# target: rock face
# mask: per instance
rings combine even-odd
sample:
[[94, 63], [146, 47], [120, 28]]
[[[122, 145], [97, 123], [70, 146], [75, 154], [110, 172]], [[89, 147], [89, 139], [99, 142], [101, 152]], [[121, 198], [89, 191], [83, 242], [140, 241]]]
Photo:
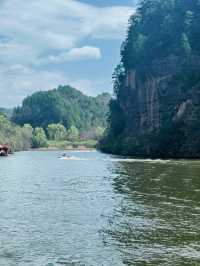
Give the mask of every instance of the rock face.
[[190, 58], [189, 65], [187, 61], [174, 56], [171, 56], [165, 60], [153, 62], [148, 68], [126, 70], [122, 88], [118, 97], [118, 103], [124, 118], [124, 127], [120, 134], [111, 136], [109, 140], [110, 145], [104, 145], [104, 141], [108, 143], [108, 140], [103, 140], [101, 146], [103, 151], [114, 153], [136, 156], [158, 158], [200, 158], [200, 78], [200, 57], [195, 56]]
[[200, 115], [200, 84], [199, 79], [195, 80], [195, 73], [199, 73], [200, 67], [200, 58], [196, 57], [190, 59], [190, 65], [189, 69], [186, 62], [175, 56], [172, 56], [160, 62], [156, 61], [152, 65], [145, 69], [131, 69], [126, 72], [124, 81], [123, 88], [119, 97], [119, 104], [124, 115], [125, 125], [123, 132], [117, 136], [119, 144], [115, 152], [122, 154], [134, 155], [145, 157], [158, 157], [195, 158], [200, 156], [200, 129], [199, 125]]
[[129, 26], [126, 39], [121, 48], [121, 61], [115, 70], [113, 77], [115, 97], [111, 102], [110, 107], [110, 124], [105, 137], [100, 144], [103, 151], [114, 153], [145, 157], [182, 158], [200, 158], [200, 152], [200, 35], [200, 1], [198, 0], [146, 0], [141, 1], [135, 14], [129, 19]]

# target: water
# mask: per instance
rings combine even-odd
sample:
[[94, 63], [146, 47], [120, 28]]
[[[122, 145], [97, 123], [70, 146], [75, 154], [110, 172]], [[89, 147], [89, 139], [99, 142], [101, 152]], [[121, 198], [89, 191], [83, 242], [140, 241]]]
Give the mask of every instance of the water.
[[0, 266], [77, 266], [84, 265], [88, 266], [155, 265], [200, 265], [200, 161], [186, 161], [138, 160], [118, 158], [96, 152], [69, 152], [77, 160], [58, 160], [60, 152], [21, 152], [7, 158], [0, 158]]

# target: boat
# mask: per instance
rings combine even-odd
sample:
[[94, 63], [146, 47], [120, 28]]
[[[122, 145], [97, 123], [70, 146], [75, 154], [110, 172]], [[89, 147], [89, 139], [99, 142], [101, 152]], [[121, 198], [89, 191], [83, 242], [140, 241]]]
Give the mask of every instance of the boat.
[[0, 156], [9, 156], [7, 155], [11, 153], [11, 149], [9, 145], [5, 144], [6, 145], [0, 145]]

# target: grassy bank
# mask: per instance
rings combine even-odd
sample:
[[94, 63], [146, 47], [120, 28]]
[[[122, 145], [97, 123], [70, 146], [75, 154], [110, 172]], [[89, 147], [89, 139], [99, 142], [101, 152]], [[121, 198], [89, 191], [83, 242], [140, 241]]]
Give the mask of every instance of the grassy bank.
[[75, 142], [67, 141], [48, 141], [48, 149], [61, 149], [65, 150], [70, 149], [95, 149], [97, 145], [97, 142], [98, 141], [90, 139], [92, 140], [73, 141]]

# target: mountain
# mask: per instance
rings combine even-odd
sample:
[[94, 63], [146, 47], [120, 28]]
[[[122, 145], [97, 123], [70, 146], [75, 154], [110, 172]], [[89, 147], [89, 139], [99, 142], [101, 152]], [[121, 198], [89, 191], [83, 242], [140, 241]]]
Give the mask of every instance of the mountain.
[[4, 114], [5, 115], [9, 118], [13, 117], [12, 116], [12, 114], [13, 110], [11, 109], [4, 108], [0, 107], [0, 113]]
[[106, 127], [107, 114], [108, 110], [108, 104], [111, 98], [108, 93], [104, 93], [96, 97], [90, 97], [85, 95], [76, 89], [69, 86], [59, 86], [58, 88], [53, 90], [47, 91], [43, 91], [37, 92], [30, 96], [24, 99], [22, 106], [15, 108], [13, 112], [12, 121], [19, 125], [30, 124], [34, 127], [42, 127], [46, 129], [49, 124], [54, 123], [61, 123], [67, 128], [74, 126], [78, 128], [80, 132], [89, 130], [96, 127]]
[[139, 5], [136, 13], [130, 19], [127, 37], [121, 48], [121, 63], [116, 67], [113, 77], [115, 97], [110, 104], [109, 126], [103, 140], [101, 141], [100, 146], [103, 151], [112, 153], [144, 157], [179, 158], [200, 158], [200, 37], [200, 0], [143, 0]]

